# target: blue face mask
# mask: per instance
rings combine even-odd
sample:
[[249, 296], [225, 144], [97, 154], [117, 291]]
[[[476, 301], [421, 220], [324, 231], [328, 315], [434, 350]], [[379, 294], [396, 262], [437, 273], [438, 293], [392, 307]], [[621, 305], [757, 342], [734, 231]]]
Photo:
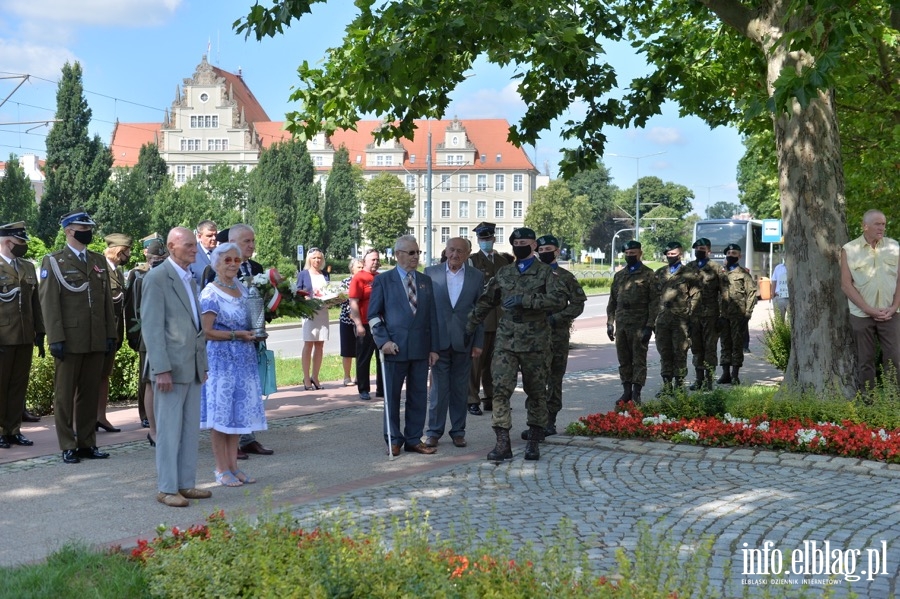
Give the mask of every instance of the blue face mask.
[[480, 249], [485, 252], [491, 252], [494, 244], [494, 242], [490, 241], [479, 241], [478, 244]]

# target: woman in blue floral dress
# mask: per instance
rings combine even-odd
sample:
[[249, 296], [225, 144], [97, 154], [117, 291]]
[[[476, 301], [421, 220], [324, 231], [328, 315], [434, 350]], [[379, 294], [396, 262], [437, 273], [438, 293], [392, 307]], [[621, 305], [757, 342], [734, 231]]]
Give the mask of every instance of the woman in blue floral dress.
[[201, 402], [201, 428], [211, 429], [211, 442], [216, 464], [215, 480], [224, 486], [237, 486], [256, 482], [237, 467], [237, 450], [240, 435], [266, 429], [267, 425], [261, 394], [256, 355], [255, 337], [249, 329], [249, 317], [247, 309], [247, 289], [236, 279], [242, 259], [240, 250], [236, 244], [226, 243], [216, 247], [211, 256], [211, 265], [217, 276], [200, 294], [201, 324], [206, 335], [209, 367], [208, 378], [202, 389]]

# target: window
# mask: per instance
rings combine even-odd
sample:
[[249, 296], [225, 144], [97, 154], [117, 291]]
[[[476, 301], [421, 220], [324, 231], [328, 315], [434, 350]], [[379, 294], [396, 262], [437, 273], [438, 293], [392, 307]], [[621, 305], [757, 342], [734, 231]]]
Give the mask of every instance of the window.
[[495, 201], [495, 211], [494, 218], [505, 218], [505, 202], [501, 200], [497, 200], [499, 201]]
[[487, 190], [487, 175], [479, 174], [477, 177], [477, 184], [476, 191], [483, 192]]
[[182, 165], [178, 165], [176, 168], [176, 183], [184, 183], [186, 180], [186, 166]]
[[441, 192], [447, 192], [451, 191], [451, 175], [441, 175]]
[[376, 166], [384, 166], [384, 156], [382, 155], [377, 155], [376, 158]]
[[450, 201], [441, 201], [441, 218], [450, 218], [451, 209], [451, 205]]
[[469, 219], [469, 204], [468, 200], [460, 200], [459, 203], [459, 219]]
[[501, 174], [497, 174], [495, 177], [495, 191], [505, 191], [505, 175]]
[[462, 238], [467, 238], [469, 234], [468, 229], [468, 227], [461, 226], [458, 230], [458, 236]]
[[224, 139], [207, 139], [207, 151], [228, 151], [228, 138]]
[[393, 155], [387, 155], [385, 156], [384, 157], [384, 165], [390, 167], [388, 166], [393, 166]]
[[496, 239], [505, 241], [504, 227], [499, 226], [495, 228], [495, 235]]
[[441, 242], [442, 244], [446, 244], [450, 237], [450, 227], [441, 227]]
[[320, 155], [316, 155], [314, 158], [314, 165], [318, 167], [324, 166], [324, 157]]
[[487, 218], [486, 209], [486, 201], [482, 200], [478, 200], [476, 206], [476, 218], [480, 219]]
[[192, 115], [190, 118], [190, 128], [218, 128], [219, 125], [218, 120], [218, 115]]
[[463, 155], [447, 155], [445, 160], [447, 165], [464, 165], [464, 160]]
[[469, 174], [460, 174], [459, 177], [459, 192], [469, 192]]
[[513, 218], [523, 218], [523, 201], [519, 200], [513, 202]]
[[201, 139], [181, 139], [180, 146], [182, 151], [202, 151], [201, 143]]
[[209, 96], [206, 92], [202, 92], [199, 97], [200, 101], [204, 103], [208, 101], [209, 97]]
[[413, 192], [416, 190], [416, 175], [406, 174], [406, 182], [405, 186], [408, 191]]
[[519, 174], [515, 174], [517, 175], [513, 175], [513, 191], [519, 191], [519, 192], [523, 191], [523, 175]]

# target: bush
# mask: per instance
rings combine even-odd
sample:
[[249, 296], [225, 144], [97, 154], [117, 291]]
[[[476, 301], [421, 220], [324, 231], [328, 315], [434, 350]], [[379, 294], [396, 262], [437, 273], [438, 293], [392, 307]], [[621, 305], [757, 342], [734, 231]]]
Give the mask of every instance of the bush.
[[790, 356], [791, 340], [791, 331], [790, 324], [778, 310], [775, 310], [772, 319], [763, 325], [764, 332], [763, 341], [765, 349], [765, 357], [767, 361], [783, 372], [786, 370]]

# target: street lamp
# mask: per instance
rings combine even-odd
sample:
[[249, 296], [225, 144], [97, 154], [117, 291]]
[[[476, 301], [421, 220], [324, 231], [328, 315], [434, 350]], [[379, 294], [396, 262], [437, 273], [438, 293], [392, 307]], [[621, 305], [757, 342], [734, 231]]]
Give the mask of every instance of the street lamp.
[[726, 187], [728, 184], [721, 184], [717, 185], [710, 186], [700, 185], [695, 186], [699, 188], [703, 188], [707, 190], [707, 198], [706, 215], [709, 219], [709, 208], [711, 204], [711, 189], [715, 188], [719, 188]]
[[615, 243], [617, 238], [619, 234], [629, 231], [635, 231], [635, 228], [626, 228], [615, 232], [611, 244], [611, 271], [615, 273], [615, 254], [616, 256], [615, 247]]
[[634, 229], [635, 233], [634, 240], [639, 242], [640, 222], [640, 201], [639, 178], [639, 164], [641, 159], [661, 155], [667, 153], [664, 151], [656, 153], [638, 156], [634, 156], [611, 153], [607, 154], [607, 156], [628, 158], [636, 160], [636, 200], [635, 225]]

